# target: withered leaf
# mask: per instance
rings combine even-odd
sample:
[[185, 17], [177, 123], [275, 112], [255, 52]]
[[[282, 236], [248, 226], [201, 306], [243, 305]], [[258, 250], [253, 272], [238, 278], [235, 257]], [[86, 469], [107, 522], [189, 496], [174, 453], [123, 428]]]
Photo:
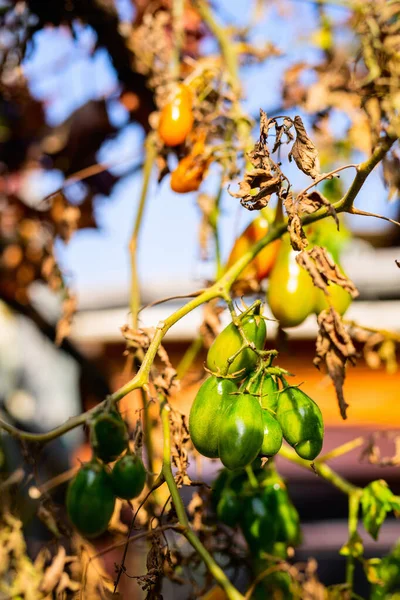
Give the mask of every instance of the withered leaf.
[[320, 368], [321, 364], [325, 364], [328, 373], [334, 384], [339, 405], [340, 412], [343, 419], [347, 418], [347, 412], [348, 405], [344, 399], [343, 388], [345, 377], [345, 371], [348, 360], [352, 364], [354, 364], [357, 353], [351, 338], [344, 325], [338, 313], [332, 307], [328, 310], [322, 311], [318, 317], [319, 330], [316, 345], [316, 356], [313, 362], [316, 367]]
[[182, 414], [172, 409], [169, 414], [170, 418], [171, 436], [172, 443], [171, 446], [171, 460], [172, 464], [176, 469], [175, 479], [178, 486], [179, 487], [192, 484], [187, 472], [189, 462], [188, 458], [189, 454], [188, 450], [190, 442], [190, 437], [185, 415]]
[[316, 179], [320, 173], [318, 152], [313, 142], [308, 136], [301, 118], [297, 115], [294, 119], [294, 126], [296, 130], [296, 139], [289, 154], [289, 160], [293, 159], [300, 170], [314, 179]]
[[306, 236], [302, 227], [301, 219], [299, 213], [299, 204], [294, 202], [293, 195], [289, 192], [283, 202], [285, 208], [288, 216], [288, 230], [290, 237], [291, 244], [294, 250], [301, 251], [307, 247], [308, 243]]
[[328, 207], [328, 211], [334, 219], [336, 223], [337, 228], [339, 231], [339, 220], [336, 211], [330, 201], [317, 190], [314, 190], [306, 195], [299, 195], [297, 199], [300, 205], [300, 209], [302, 213], [311, 214], [318, 210], [323, 206]]
[[400, 159], [397, 153], [393, 152], [385, 156], [382, 162], [383, 168], [383, 177], [385, 185], [388, 189], [389, 193], [388, 200], [396, 199], [400, 194]]
[[314, 284], [321, 289], [329, 296], [329, 289], [327, 284], [331, 282], [340, 286], [348, 292], [353, 298], [357, 297], [359, 293], [353, 282], [343, 274], [332, 258], [328, 254], [325, 248], [319, 246], [315, 246], [307, 251], [303, 251], [295, 257], [298, 264], [308, 271], [313, 280]]

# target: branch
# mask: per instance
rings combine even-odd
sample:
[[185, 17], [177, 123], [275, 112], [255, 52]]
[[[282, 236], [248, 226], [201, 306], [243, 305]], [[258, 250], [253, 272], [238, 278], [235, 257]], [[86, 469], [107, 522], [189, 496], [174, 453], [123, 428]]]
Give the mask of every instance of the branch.
[[182, 528], [181, 532], [203, 560], [206, 566], [217, 582], [221, 586], [229, 600], [244, 600], [244, 598], [230, 582], [223, 571], [203, 545], [191, 527], [177, 486], [171, 468], [171, 447], [169, 417], [170, 408], [165, 401], [161, 408], [161, 417], [163, 428], [164, 443], [163, 450], [163, 463], [162, 472], [169, 489], [178, 518]]
[[131, 257], [131, 283], [130, 304], [133, 327], [137, 328], [138, 315], [140, 307], [140, 286], [137, 267], [137, 254], [138, 238], [142, 221], [146, 199], [147, 199], [149, 183], [152, 170], [157, 154], [156, 140], [154, 136], [150, 134], [147, 138], [145, 144], [145, 158], [143, 172], [143, 182], [133, 230], [129, 246]]
[[349, 495], [361, 490], [359, 488], [343, 478], [322, 461], [317, 460], [312, 463], [299, 457], [293, 449], [285, 445], [281, 447], [279, 454], [288, 460], [310, 471], [313, 471], [330, 483], [339, 490], [345, 494]]

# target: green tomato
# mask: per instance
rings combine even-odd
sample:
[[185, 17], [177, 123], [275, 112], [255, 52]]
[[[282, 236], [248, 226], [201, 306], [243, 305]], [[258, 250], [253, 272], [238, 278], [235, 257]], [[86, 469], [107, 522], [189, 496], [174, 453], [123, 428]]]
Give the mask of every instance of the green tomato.
[[127, 427], [119, 412], [115, 408], [95, 414], [90, 429], [90, 442], [93, 450], [97, 457], [106, 463], [112, 462], [117, 459], [128, 446], [128, 432]]
[[117, 461], [114, 466], [111, 474], [113, 487], [115, 495], [123, 499], [129, 500], [138, 496], [143, 490], [146, 480], [146, 470], [141, 459], [136, 455], [128, 453]]
[[264, 430], [263, 440], [260, 452], [262, 456], [270, 457], [275, 455], [281, 448], [283, 437], [282, 430], [279, 423], [271, 413], [267, 410], [263, 408], [262, 414]]
[[284, 438], [295, 450], [300, 457], [309, 460], [314, 460], [318, 455], [322, 448], [324, 433], [324, 428], [322, 414], [317, 404], [306, 394], [300, 388], [294, 387], [286, 387], [280, 393], [276, 417], [281, 426]]
[[[328, 287], [329, 299], [334, 309], [342, 316], [343, 316], [349, 307], [352, 301], [352, 297], [347, 291], [337, 284], [331, 283]], [[324, 310], [329, 309], [330, 305], [327, 297], [321, 289], [315, 289], [315, 311], [317, 315]]]
[[[230, 375], [238, 373], [236, 379], [241, 379], [247, 373], [253, 370], [257, 362], [258, 358], [257, 354], [251, 349], [247, 348], [240, 353], [229, 366], [227, 361], [241, 348], [243, 342], [242, 338], [236, 326], [231, 322], [215, 339], [208, 352], [206, 361], [206, 365], [209, 370], [216, 373], [224, 375]], [[266, 327], [265, 322], [262, 316], [256, 312], [248, 314], [242, 318], [241, 325], [246, 336], [249, 341], [253, 342], [257, 349], [263, 350], [266, 339]], [[259, 306], [255, 311], [259, 310]]]
[[237, 493], [231, 489], [227, 488], [229, 489], [224, 489], [222, 493], [216, 509], [218, 519], [223, 523], [231, 527], [235, 526], [239, 520], [240, 515], [241, 511], [241, 503]]
[[212, 458], [218, 457], [218, 440], [221, 418], [226, 408], [232, 403], [236, 401], [237, 385], [231, 380], [210, 376], [201, 386], [192, 405], [189, 417], [189, 430], [192, 442], [196, 449], [204, 456]]
[[115, 498], [111, 478], [105, 467], [98, 462], [92, 462], [84, 464], [69, 484], [66, 499], [66, 507], [70, 520], [80, 533], [86, 537], [95, 537], [103, 533], [107, 530], [108, 524], [113, 513], [115, 502]]
[[261, 551], [270, 552], [276, 540], [278, 529], [278, 523], [276, 517], [277, 506], [275, 496], [267, 489], [252, 491], [249, 495], [244, 497], [241, 519], [241, 529], [252, 553], [256, 554]]
[[228, 468], [232, 470], [243, 468], [250, 464], [257, 456], [260, 450], [263, 441], [264, 433], [262, 410], [258, 401], [253, 395], [240, 393], [236, 396], [236, 400], [226, 409], [220, 422], [219, 431], [218, 449], [220, 458], [223, 464]]

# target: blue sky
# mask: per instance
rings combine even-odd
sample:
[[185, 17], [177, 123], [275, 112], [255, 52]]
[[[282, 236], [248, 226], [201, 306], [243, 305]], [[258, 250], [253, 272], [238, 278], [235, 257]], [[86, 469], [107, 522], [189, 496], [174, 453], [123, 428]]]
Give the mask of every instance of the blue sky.
[[[60, 123], [77, 107], [93, 97], [114, 96], [109, 102], [109, 112], [114, 123], [122, 128], [116, 139], [106, 144], [99, 153], [99, 160], [112, 164], [120, 163], [114, 170], [122, 175], [141, 160], [143, 135], [139, 126], [127, 123], [127, 114], [117, 101], [118, 83], [107, 53], [102, 48], [91, 54], [96, 39], [90, 28], [78, 27], [76, 41], [65, 30], [51, 29], [36, 34], [35, 46], [24, 67], [33, 92], [38, 98], [45, 99], [48, 121], [52, 124]], [[99, 294], [103, 285], [125, 288], [129, 279], [129, 257], [127, 248], [140, 191], [141, 174], [123, 176], [115, 187], [111, 198], [97, 198], [96, 209], [100, 230], [78, 232], [68, 246], [59, 243], [57, 248], [61, 263], [74, 289], [79, 293], [90, 289]], [[200, 265], [197, 240], [199, 211], [196, 206], [194, 194], [183, 195], [175, 194], [169, 189], [169, 182], [166, 178], [159, 186], [154, 179], [151, 185], [140, 242], [139, 259], [142, 281], [166, 281], [172, 278], [191, 279], [200, 282], [202, 276], [210, 272], [211, 265]], [[243, 80], [246, 97], [245, 108], [255, 116], [261, 107], [267, 111], [279, 105], [279, 83], [281, 70], [289, 64], [304, 59], [312, 61], [318, 59], [318, 51], [309, 41], [315, 21], [315, 7], [310, 3], [295, 0], [287, 4], [293, 12], [293, 18], [282, 20], [276, 9], [269, 11], [263, 19], [258, 20], [253, 32], [253, 40], [261, 44], [271, 40], [283, 53], [283, 57], [269, 59], [264, 65], [243, 68]], [[224, 193], [220, 226], [223, 255], [227, 256], [235, 235], [254, 215], [238, 207], [238, 201]], [[374, 174], [363, 189], [358, 202], [365, 210], [382, 211], [387, 214], [394, 211], [386, 203], [386, 195], [378, 174]], [[248, 4], [238, 0], [225, 0], [218, 2], [219, 13], [224, 20], [243, 25], [248, 17]], [[53, 174], [45, 180], [34, 180], [38, 196], [46, 194], [59, 186], [61, 174]], [[383, 226], [382, 222], [362, 218], [354, 222], [355, 229]], [[129, 0], [120, 0], [118, 4], [122, 14], [129, 18], [130, 6]], [[331, 13], [339, 22], [345, 19], [346, 11], [332, 6]], [[302, 186], [307, 180], [292, 167], [294, 185]], [[205, 186], [205, 191], [213, 192], [217, 184], [216, 177], [210, 177]], [[343, 127], [343, 121], [337, 119], [337, 128]], [[348, 180], [350, 173], [343, 176], [344, 181]]]

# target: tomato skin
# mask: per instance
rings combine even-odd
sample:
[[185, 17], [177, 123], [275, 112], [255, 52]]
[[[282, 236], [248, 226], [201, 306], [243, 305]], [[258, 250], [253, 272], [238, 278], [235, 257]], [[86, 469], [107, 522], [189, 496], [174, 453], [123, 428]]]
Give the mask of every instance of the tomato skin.
[[223, 523], [231, 527], [233, 527], [238, 523], [241, 511], [241, 502], [237, 494], [232, 489], [226, 488], [228, 489], [224, 489], [222, 493], [216, 509], [218, 519]]
[[126, 425], [119, 412], [115, 409], [101, 412], [96, 415], [91, 423], [90, 432], [90, 443], [97, 457], [106, 463], [112, 462], [118, 458], [127, 447], [128, 443], [128, 431]]
[[91, 462], [83, 465], [76, 475], [69, 484], [67, 492], [66, 501], [67, 512], [71, 521], [81, 534], [87, 537], [95, 537], [105, 532], [114, 509], [115, 501], [111, 478], [105, 467], [98, 462]]
[[352, 301], [352, 298], [350, 294], [338, 284], [331, 283], [328, 287], [329, 297], [327, 298], [323, 291], [320, 289], [315, 289], [315, 311], [318, 315], [321, 311], [329, 309], [329, 306], [328, 298], [334, 309], [342, 316], [343, 316], [349, 307]]
[[270, 552], [276, 540], [278, 528], [278, 522], [276, 518], [276, 511], [277, 507], [276, 498], [267, 488], [263, 490], [259, 490], [244, 498], [242, 515], [241, 520], [241, 528], [244, 536], [249, 546], [250, 551], [255, 554], [261, 551]]
[[281, 426], [284, 438], [295, 450], [300, 457], [307, 460], [314, 460], [318, 455], [322, 448], [324, 433], [324, 428], [322, 414], [317, 404], [306, 394], [300, 388], [294, 387], [286, 387], [280, 393], [276, 417]]
[[[258, 357], [254, 351], [248, 348], [241, 352], [228, 367], [227, 360], [231, 357], [239, 350], [242, 345], [242, 338], [236, 326], [231, 322], [215, 339], [208, 352], [206, 362], [207, 368], [213, 372], [220, 373], [224, 375], [233, 374], [240, 371], [237, 378], [242, 378], [244, 374], [252, 370], [257, 363]], [[266, 327], [264, 319], [260, 315], [250, 314], [245, 316], [240, 323], [247, 338], [254, 343], [257, 349], [262, 350], [264, 346], [266, 338]]]
[[158, 135], [165, 145], [173, 147], [183, 143], [192, 129], [194, 120], [192, 108], [192, 95], [190, 90], [185, 84], [179, 84], [174, 95], [173, 99], [164, 106], [161, 112], [158, 128]]
[[143, 489], [146, 481], [146, 470], [141, 459], [136, 455], [129, 453], [127, 453], [115, 463], [111, 476], [113, 488], [115, 495], [123, 499], [129, 500], [138, 496], [139, 496]]
[[267, 409], [262, 409], [263, 425], [263, 440], [260, 452], [262, 456], [270, 457], [275, 455], [281, 449], [283, 438], [282, 430], [279, 423], [271, 413]]
[[[251, 222], [237, 239], [234, 244], [227, 262], [227, 269], [229, 268], [250, 249], [253, 245], [264, 237], [267, 233], [269, 229], [269, 221], [261, 215]], [[276, 240], [269, 244], [262, 250], [257, 255], [242, 272], [239, 276], [238, 280], [255, 279], [260, 282], [268, 276], [272, 269], [275, 263], [281, 242], [280, 240]]]
[[225, 410], [236, 398], [237, 386], [232, 380], [219, 378], [210, 375], [202, 385], [199, 390], [192, 405], [189, 417], [189, 430], [192, 442], [196, 449], [204, 456], [211, 458], [216, 458], [219, 456], [218, 451], [218, 441], [221, 418]]
[[281, 247], [275, 264], [269, 278], [269, 283], [267, 295], [268, 302], [273, 316], [278, 320], [282, 328], [294, 327], [300, 324], [314, 311], [315, 295], [315, 289], [311, 278], [307, 271], [300, 266], [296, 260], [296, 253], [291, 247], [287, 240]]
[[255, 459], [259, 452], [263, 441], [264, 432], [262, 414], [262, 410], [258, 401], [255, 397], [250, 394], [238, 394], [234, 402], [228, 406], [223, 414], [219, 429], [218, 448], [220, 460], [229, 470], [234, 470], [246, 467]]

